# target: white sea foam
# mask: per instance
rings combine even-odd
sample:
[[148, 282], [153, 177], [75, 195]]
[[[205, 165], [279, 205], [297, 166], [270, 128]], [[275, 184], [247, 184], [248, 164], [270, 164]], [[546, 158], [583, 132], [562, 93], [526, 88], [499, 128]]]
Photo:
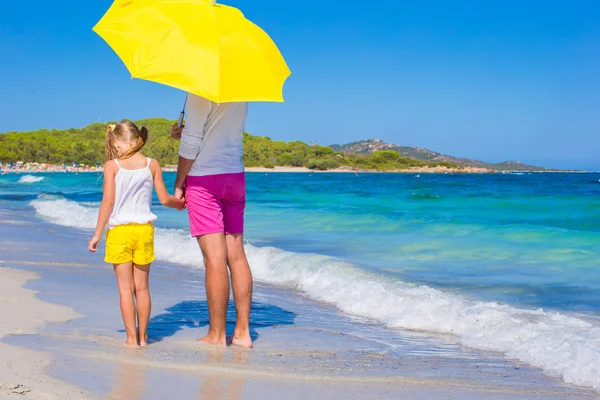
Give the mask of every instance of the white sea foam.
[[34, 208], [38, 214], [53, 223], [60, 225], [79, 228], [90, 229], [94, 229], [96, 224], [98, 213], [98, 208], [85, 207], [75, 202], [71, 201], [55, 196], [48, 196], [42, 195], [37, 199], [30, 203]]
[[19, 180], [18, 183], [35, 183], [44, 180], [44, 177], [29, 175], [24, 175], [26, 176], [22, 176]]
[[[507, 358], [516, 359], [542, 369], [548, 374], [562, 378], [565, 382], [600, 390], [600, 325], [594, 321], [589, 322], [569, 315], [541, 310], [525, 310], [502, 304], [477, 301], [421, 285], [408, 284], [397, 279], [375, 274], [325, 256], [293, 253], [274, 248], [247, 245], [246, 249], [256, 280], [296, 288], [315, 300], [333, 304], [347, 314], [373, 319], [393, 328], [415, 330], [456, 335], [464, 346], [504, 353]], [[197, 245], [184, 231], [156, 229], [156, 254], [160, 260], [178, 263], [201, 268], [201, 255]], [[40, 215], [58, 224], [83, 228], [94, 228], [97, 211], [63, 199], [40, 199], [31, 203]]]
[[0, 219], [0, 224], [13, 225], [27, 225], [31, 224], [31, 222], [18, 220], [4, 220]]

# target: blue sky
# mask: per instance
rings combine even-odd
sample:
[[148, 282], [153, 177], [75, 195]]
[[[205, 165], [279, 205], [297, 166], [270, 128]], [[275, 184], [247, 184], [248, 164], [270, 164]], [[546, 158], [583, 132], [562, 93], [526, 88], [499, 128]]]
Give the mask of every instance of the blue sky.
[[[285, 104], [251, 104], [247, 131], [281, 140], [315, 140], [322, 144], [341, 143], [375, 137], [398, 144], [423, 147], [453, 155], [493, 161], [514, 160], [553, 167], [600, 169], [600, 2], [583, 0], [569, 1], [505, 1], [387, 0], [371, 1], [307, 0], [229, 0], [224, 3], [237, 7], [274, 37], [294, 74], [285, 85]], [[0, 131], [80, 127], [95, 121], [104, 122], [124, 118], [177, 117], [184, 97], [180, 91], [156, 84], [130, 79], [128, 72], [110, 48], [90, 30], [112, 3], [108, 0], [47, 2], [49, 1], [7, 1], [0, 14], [0, 72], [2, 79], [0, 94]]]

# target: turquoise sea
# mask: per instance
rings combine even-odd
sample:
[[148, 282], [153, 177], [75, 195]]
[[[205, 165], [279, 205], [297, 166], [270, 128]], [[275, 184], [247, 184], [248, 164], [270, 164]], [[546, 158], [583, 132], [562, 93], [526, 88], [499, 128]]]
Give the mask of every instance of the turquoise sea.
[[[303, 296], [335, 306], [340, 313], [373, 321], [389, 328], [455, 335], [465, 347], [498, 352], [539, 368], [570, 383], [600, 389], [600, 174], [535, 173], [475, 175], [297, 173], [249, 173], [246, 224], [247, 251], [256, 280], [292, 289], [289, 296]], [[32, 175], [5, 175], [0, 177], [0, 209], [28, 212], [40, 219], [81, 230], [93, 230], [101, 196], [102, 175], [57, 173]], [[197, 245], [187, 235], [187, 214], [162, 208], [156, 199], [158, 259], [200, 269]], [[165, 174], [168, 187], [172, 185], [174, 173]]]

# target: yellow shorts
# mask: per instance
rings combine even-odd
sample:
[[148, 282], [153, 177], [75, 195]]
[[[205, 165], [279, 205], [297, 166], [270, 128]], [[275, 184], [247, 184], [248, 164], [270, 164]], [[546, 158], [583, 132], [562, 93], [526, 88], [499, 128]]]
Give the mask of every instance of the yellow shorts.
[[145, 224], [137, 224], [119, 225], [109, 230], [106, 236], [106, 251], [105, 262], [113, 264], [122, 264], [133, 261], [135, 265], [144, 265], [149, 264], [155, 260], [154, 247], [154, 226], [150, 223]]

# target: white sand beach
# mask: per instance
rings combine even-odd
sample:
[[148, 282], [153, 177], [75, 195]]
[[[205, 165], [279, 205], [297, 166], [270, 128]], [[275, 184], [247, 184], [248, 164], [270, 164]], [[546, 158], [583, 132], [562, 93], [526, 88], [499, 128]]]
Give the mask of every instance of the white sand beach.
[[[52, 361], [51, 355], [45, 353], [7, 345], [0, 341], [0, 398], [12, 398], [25, 397], [29, 399], [88, 399], [93, 398], [79, 388], [53, 378], [45, 374], [45, 369]], [[35, 292], [22, 287], [28, 280], [40, 278], [36, 273], [4, 267], [0, 267], [0, 336], [0, 340], [9, 334], [30, 334], [37, 333], [45, 324], [63, 322], [81, 316], [70, 308], [44, 302], [36, 298]]]

